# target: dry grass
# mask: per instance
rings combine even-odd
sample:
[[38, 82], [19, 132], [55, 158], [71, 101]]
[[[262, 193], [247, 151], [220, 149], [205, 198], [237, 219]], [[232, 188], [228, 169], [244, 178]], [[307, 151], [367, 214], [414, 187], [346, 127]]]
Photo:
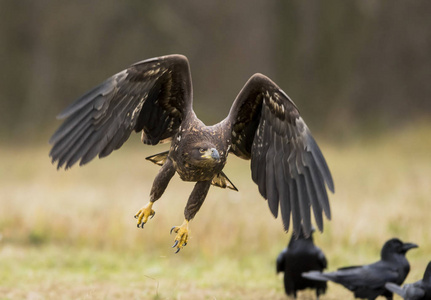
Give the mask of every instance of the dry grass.
[[[197, 299], [284, 299], [282, 280], [274, 274], [276, 256], [286, 244], [290, 236], [283, 233], [281, 221], [272, 218], [266, 204], [260, 197], [250, 178], [248, 162], [231, 157], [224, 171], [239, 189], [240, 193], [212, 188], [206, 201], [191, 226], [192, 235], [188, 246], [176, 256], [170, 247], [174, 238], [168, 234], [171, 227], [182, 223], [184, 205], [194, 184], [182, 182], [175, 176], [162, 199], [155, 205], [156, 215], [143, 230], [136, 228], [133, 215], [146, 201], [154, 177], [159, 168], [144, 160], [145, 156], [164, 149], [164, 147], [142, 147], [135, 136], [133, 141], [106, 159], [94, 161], [84, 168], [75, 167], [67, 172], [57, 170], [51, 165], [47, 156], [49, 146], [31, 148], [1, 147], [0, 164], [0, 299]], [[429, 197], [431, 191], [431, 125], [422, 124], [412, 128], [395, 131], [378, 138], [359, 140], [349, 144], [333, 145], [321, 143], [336, 182], [336, 194], [331, 197], [333, 220], [325, 223], [324, 234], [315, 234], [316, 243], [327, 253], [330, 270], [343, 265], [366, 263], [376, 260], [383, 242], [393, 236], [419, 244], [420, 248], [408, 254], [413, 269], [406, 281], [417, 280], [422, 274], [431, 254]], [[325, 299], [351, 299], [351, 293], [335, 285], [331, 285]], [[311, 293], [301, 294], [304, 299], [313, 298]]]

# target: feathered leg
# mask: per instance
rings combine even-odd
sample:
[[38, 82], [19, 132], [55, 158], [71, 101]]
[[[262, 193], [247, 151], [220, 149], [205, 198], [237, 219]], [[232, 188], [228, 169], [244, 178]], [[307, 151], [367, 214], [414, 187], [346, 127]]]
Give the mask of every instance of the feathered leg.
[[174, 226], [171, 230], [171, 234], [173, 230], [177, 234], [175, 238], [175, 242], [173, 248], [177, 247], [176, 254], [181, 250], [181, 248], [187, 245], [188, 237], [188, 225], [189, 221], [193, 219], [196, 214], [199, 210], [205, 199], [211, 184], [211, 180], [209, 181], [203, 181], [197, 182], [189, 198], [186, 206], [184, 211], [185, 219], [181, 226]]
[[161, 197], [174, 174], [175, 174], [175, 169], [171, 160], [168, 157], [165, 162], [159, 171], [153, 183], [152, 188], [150, 194], [150, 201], [143, 207], [139, 210], [135, 216], [137, 220], [137, 227], [144, 228], [144, 224], [147, 222], [149, 217], [153, 217], [155, 215], [155, 211], [152, 208], [153, 204]]

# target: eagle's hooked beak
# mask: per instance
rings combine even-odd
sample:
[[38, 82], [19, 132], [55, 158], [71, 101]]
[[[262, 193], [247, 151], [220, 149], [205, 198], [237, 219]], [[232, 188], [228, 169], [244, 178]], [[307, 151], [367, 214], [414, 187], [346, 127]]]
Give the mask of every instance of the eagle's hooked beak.
[[217, 161], [220, 161], [220, 156], [218, 152], [215, 148], [211, 148], [209, 149], [201, 156], [207, 159], [213, 159]]

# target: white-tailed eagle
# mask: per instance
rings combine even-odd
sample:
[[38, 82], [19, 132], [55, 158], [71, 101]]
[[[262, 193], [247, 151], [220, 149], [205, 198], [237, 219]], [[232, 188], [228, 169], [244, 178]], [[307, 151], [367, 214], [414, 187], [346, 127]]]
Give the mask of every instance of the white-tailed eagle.
[[153, 204], [161, 197], [174, 174], [178, 173], [182, 180], [197, 182], [185, 207], [185, 220], [183, 225], [171, 228], [177, 233], [174, 246], [179, 251], [188, 241], [188, 223], [195, 215], [203, 203], [211, 184], [225, 188], [237, 189], [223, 172], [229, 152], [244, 159], [251, 159], [251, 175], [263, 198], [267, 199], [271, 213], [276, 217], [280, 209], [285, 231], [289, 229], [291, 215], [294, 232], [299, 232], [301, 225], [305, 234], [309, 236], [311, 229], [310, 205], [313, 211], [318, 229], [323, 230], [323, 212], [330, 220], [330, 207], [326, 187], [333, 192], [334, 186], [330, 171], [320, 150], [292, 100], [269, 78], [261, 74], [255, 74], [249, 79], [236, 98], [227, 117], [218, 124], [207, 126], [197, 118], [192, 108], [193, 95], [190, 69], [187, 57], [180, 55], [168, 55], [139, 62], [114, 75], [78, 99], [64, 110], [58, 117], [65, 120], [49, 141], [53, 146], [50, 154], [52, 161], [67, 169], [79, 161], [80, 165], [86, 164], [96, 156], [104, 157], [120, 147], [129, 137], [132, 131], [142, 132], [142, 142], [151, 146], [166, 141], [171, 141], [170, 150], [147, 158], [161, 166], [152, 186], [149, 203], [136, 213], [139, 227], [143, 227], [150, 216], [154, 216]]

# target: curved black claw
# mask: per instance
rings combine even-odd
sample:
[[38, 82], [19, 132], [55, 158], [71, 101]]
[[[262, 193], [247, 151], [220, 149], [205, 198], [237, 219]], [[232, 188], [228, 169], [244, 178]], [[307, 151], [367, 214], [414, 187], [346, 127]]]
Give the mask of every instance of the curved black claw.
[[138, 215], [134, 215], [134, 218], [137, 219], [138, 217]]
[[176, 255], [181, 249], [182, 248], [178, 248], [175, 252]]
[[187, 244], [187, 243], [186, 241], [183, 245], [184, 248]]
[[155, 210], [152, 215], [151, 213], [150, 219], [152, 219], [155, 215]]
[[172, 247], [173, 248], [174, 248], [178, 245], [179, 241], [177, 239]]
[[171, 228], [170, 233], [171, 235], [172, 233], [172, 232], [175, 228], [175, 226]]

